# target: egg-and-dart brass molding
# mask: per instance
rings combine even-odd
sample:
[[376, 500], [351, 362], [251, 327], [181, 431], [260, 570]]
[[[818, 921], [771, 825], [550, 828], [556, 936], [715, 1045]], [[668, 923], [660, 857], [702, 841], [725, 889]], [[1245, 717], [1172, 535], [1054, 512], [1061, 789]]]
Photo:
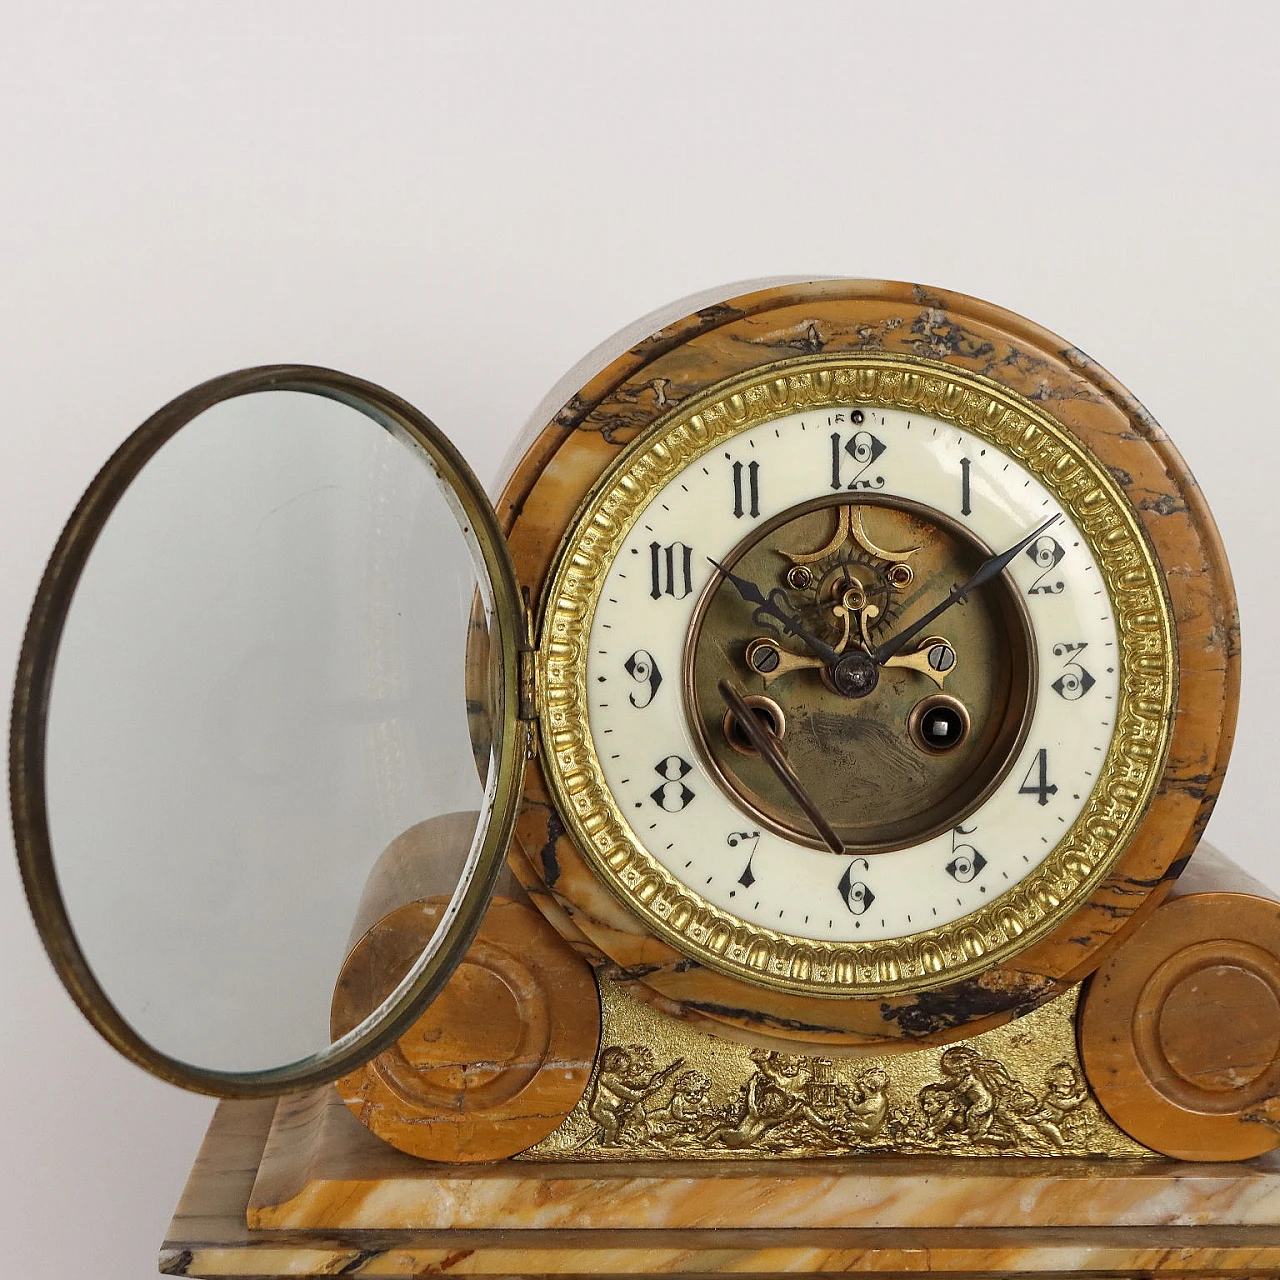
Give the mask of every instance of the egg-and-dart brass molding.
[[[274, 1095], [329, 1083], [361, 1065], [398, 1040], [442, 988], [468, 948], [486, 910], [514, 828], [523, 777], [526, 730], [518, 723], [518, 653], [524, 637], [523, 610], [511, 562], [493, 509], [468, 464], [434, 424], [411, 405], [376, 385], [330, 369], [304, 365], [254, 367], [211, 379], [177, 397], [134, 431], [95, 476], [61, 533], [37, 591], [20, 654], [10, 726], [10, 794], [13, 831], [25, 892], [44, 946], [63, 985], [92, 1026], [125, 1057], [162, 1079], [196, 1092], [242, 1098]], [[171, 437], [204, 411], [227, 399], [268, 390], [308, 392], [344, 403], [373, 419], [432, 467], [480, 550], [493, 592], [492, 610], [502, 706], [494, 724], [497, 762], [486, 832], [470, 861], [471, 880], [450, 904], [448, 936], [381, 1016], [362, 1025], [318, 1053], [288, 1065], [256, 1071], [231, 1072], [202, 1068], [165, 1054], [143, 1039], [120, 1013], [96, 979], [79, 944], [58, 884], [48, 818], [44, 762], [49, 703], [59, 642], [75, 591], [104, 525], [144, 466]]]
[[[538, 671], [543, 761], [559, 810], [585, 856], [612, 891], [653, 931], [699, 961], [732, 976], [782, 990], [834, 998], [918, 991], [973, 976], [1011, 957], [1056, 927], [1081, 904], [1123, 852], [1163, 777], [1177, 695], [1177, 651], [1172, 609], [1160, 566], [1136, 513], [1107, 469], [1071, 434], [1036, 404], [986, 377], [918, 356], [879, 355], [797, 357], [724, 381], [682, 403], [629, 445], [587, 495], [557, 556], [543, 602]], [[950, 924], [903, 938], [864, 943], [804, 939], [745, 922], [704, 900], [664, 868], [633, 833], [606, 787], [588, 725], [584, 650], [607, 569], [650, 500], [673, 475], [749, 427], [804, 410], [838, 406], [890, 407], [917, 411], [969, 430], [1034, 474], [1072, 517], [1100, 566], [1118, 626], [1121, 676], [1113, 737], [1085, 807], [1057, 845], [1030, 875], [983, 907]]]

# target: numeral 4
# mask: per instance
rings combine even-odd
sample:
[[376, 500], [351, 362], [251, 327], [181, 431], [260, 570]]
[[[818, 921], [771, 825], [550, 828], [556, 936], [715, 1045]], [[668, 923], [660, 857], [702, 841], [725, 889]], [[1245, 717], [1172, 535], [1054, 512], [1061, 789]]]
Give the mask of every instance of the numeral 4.
[[1019, 790], [1019, 794], [1034, 795], [1041, 806], [1047, 805], [1049, 798], [1057, 793], [1058, 789], [1056, 785], [1048, 781], [1047, 749], [1041, 747], [1036, 754], [1035, 759], [1028, 771]]

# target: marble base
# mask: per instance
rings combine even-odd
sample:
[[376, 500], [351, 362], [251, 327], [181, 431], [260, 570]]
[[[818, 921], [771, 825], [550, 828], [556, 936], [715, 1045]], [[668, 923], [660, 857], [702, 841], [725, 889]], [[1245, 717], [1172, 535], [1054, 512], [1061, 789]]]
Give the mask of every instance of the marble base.
[[1208, 1277], [1280, 1276], [1280, 1158], [1231, 1165], [1015, 1160], [904, 1159], [592, 1164], [505, 1162], [470, 1168], [424, 1163], [374, 1139], [328, 1091], [276, 1103], [222, 1103], [214, 1119], [161, 1253], [161, 1272], [194, 1277], [363, 1276], [677, 1276], [943, 1272], [955, 1276], [1113, 1276]]

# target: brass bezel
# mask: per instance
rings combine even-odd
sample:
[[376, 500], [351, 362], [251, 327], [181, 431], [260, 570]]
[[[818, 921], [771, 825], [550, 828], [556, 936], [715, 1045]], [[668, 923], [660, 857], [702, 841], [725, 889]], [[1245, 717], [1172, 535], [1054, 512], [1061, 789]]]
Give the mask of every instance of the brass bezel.
[[[1159, 785], [1168, 751], [1178, 683], [1177, 644], [1171, 605], [1160, 565], [1136, 513], [1112, 475], [1084, 445], [1039, 405], [987, 378], [930, 359], [886, 354], [796, 357], [713, 385], [658, 420], [620, 454], [587, 496], [559, 550], [543, 603], [543, 642], [538, 661], [544, 767], [558, 807], [583, 854], [609, 888], [646, 926], [700, 963], [755, 984], [819, 997], [872, 997], [950, 984], [999, 964], [1038, 940], [1074, 911], [1121, 856]], [[825, 943], [751, 925], [706, 901], [663, 867], [634, 836], [607, 789], [588, 727], [583, 653], [607, 568], [651, 497], [677, 472], [745, 428], [810, 407], [873, 405], [916, 410], [969, 429], [1036, 476], [1072, 516], [1100, 566], [1118, 625], [1121, 675], [1114, 735], [1085, 808], [1052, 852], [1018, 885], [951, 925], [876, 943]]]
[[[518, 661], [524, 638], [524, 613], [512, 564], [493, 508], [466, 462], [435, 425], [411, 405], [378, 386], [330, 369], [301, 365], [256, 367], [215, 378], [184, 393], [152, 416], [126, 440], [95, 477], [62, 531], [38, 589], [19, 658], [10, 733], [10, 793], [13, 828], [24, 888], [44, 946], [64, 986], [92, 1026], [124, 1056], [155, 1075], [190, 1090], [226, 1097], [259, 1097], [309, 1088], [335, 1080], [375, 1056], [405, 1032], [439, 991], [465, 953], [486, 910], [514, 828], [524, 769], [526, 731], [519, 722]], [[270, 390], [301, 391], [337, 400], [361, 411], [422, 457], [452, 493], [483, 557], [493, 593], [495, 671], [500, 673], [502, 705], [494, 724], [497, 769], [492, 806], [470, 881], [459, 897], [446, 940], [392, 1006], [372, 1025], [358, 1028], [315, 1055], [277, 1068], [247, 1072], [227, 1072], [198, 1067], [164, 1054], [145, 1041], [120, 1014], [97, 981], [79, 945], [58, 885], [46, 806], [44, 756], [48, 709], [59, 641], [71, 601], [97, 539], [113, 510], [144, 466], [175, 433], [211, 406], [238, 396]]]

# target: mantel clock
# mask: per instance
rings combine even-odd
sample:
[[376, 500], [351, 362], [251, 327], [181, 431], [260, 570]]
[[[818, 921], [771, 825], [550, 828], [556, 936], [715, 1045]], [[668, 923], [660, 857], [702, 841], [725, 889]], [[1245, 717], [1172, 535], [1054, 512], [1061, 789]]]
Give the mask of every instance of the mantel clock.
[[[1245, 1159], [1280, 1142], [1280, 908], [1207, 853], [1189, 864], [1227, 767], [1238, 689], [1238, 624], [1231, 578], [1212, 518], [1182, 459], [1139, 402], [1080, 350], [1003, 309], [953, 293], [891, 282], [801, 279], [713, 292], [632, 327], [577, 366], [537, 412], [494, 506], [438, 428], [390, 392], [330, 370], [278, 365], [219, 378], [180, 397], [135, 433], [92, 485], [57, 548], [32, 615], [14, 703], [12, 789], [19, 853], [33, 909], [62, 978], [93, 1022], [134, 1060], [187, 1087], [241, 1097], [339, 1082], [350, 1111], [395, 1146], [433, 1160], [542, 1162], [913, 1155]], [[314, 1124], [338, 1124], [328, 1104], [308, 1102]]]

